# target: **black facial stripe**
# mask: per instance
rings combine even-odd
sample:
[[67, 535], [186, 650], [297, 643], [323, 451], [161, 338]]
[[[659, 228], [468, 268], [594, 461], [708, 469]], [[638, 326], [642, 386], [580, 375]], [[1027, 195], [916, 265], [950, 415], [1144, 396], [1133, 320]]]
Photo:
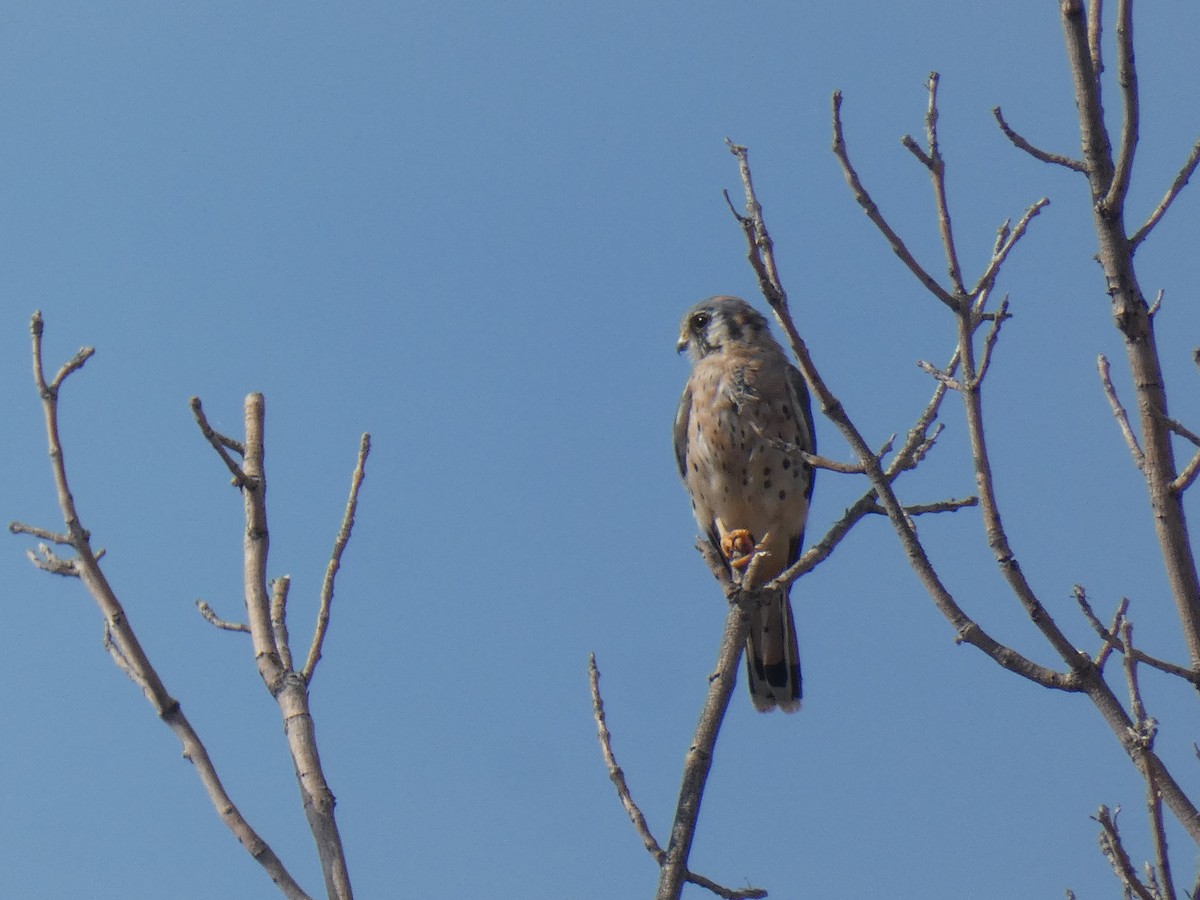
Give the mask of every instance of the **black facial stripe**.
[[735, 317], [726, 317], [726, 331], [731, 342], [736, 342], [742, 339], [742, 323]]

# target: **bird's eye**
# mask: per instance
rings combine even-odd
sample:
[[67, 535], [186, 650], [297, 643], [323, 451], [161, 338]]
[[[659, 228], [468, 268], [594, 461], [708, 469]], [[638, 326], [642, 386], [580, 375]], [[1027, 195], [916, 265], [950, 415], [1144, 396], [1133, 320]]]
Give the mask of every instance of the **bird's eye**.
[[710, 322], [711, 318], [710, 313], [702, 312], [694, 315], [691, 320], [692, 327], [697, 330], [702, 329]]

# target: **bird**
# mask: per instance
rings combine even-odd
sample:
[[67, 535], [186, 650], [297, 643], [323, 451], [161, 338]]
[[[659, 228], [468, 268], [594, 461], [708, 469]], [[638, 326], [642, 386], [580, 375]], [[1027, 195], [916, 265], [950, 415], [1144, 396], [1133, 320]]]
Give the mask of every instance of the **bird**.
[[[678, 467], [699, 526], [744, 589], [760, 588], [799, 558], [814, 482], [814, 469], [797, 451], [817, 452], [809, 392], [803, 377], [771, 334], [766, 317], [743, 299], [719, 294], [695, 304], [682, 318], [677, 349], [688, 354], [692, 364], [673, 425], [674, 447]], [[753, 610], [745, 655], [749, 690], [754, 708], [763, 712], [778, 708], [791, 713], [799, 710], [803, 694], [800, 658], [788, 588], [776, 596], [764, 595], [763, 603]]]

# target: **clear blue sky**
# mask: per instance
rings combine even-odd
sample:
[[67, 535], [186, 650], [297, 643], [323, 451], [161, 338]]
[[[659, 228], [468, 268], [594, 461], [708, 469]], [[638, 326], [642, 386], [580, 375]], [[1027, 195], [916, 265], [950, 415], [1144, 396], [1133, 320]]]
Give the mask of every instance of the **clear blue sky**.
[[[63, 392], [64, 435], [76, 499], [136, 630], [211, 751], [235, 801], [311, 893], [322, 889], [275, 708], [258, 680], [247, 640], [204, 624], [194, 600], [240, 617], [241, 502], [190, 419], [188, 397], [201, 395], [215, 425], [237, 433], [246, 392], [267, 394], [272, 575], [291, 574], [293, 639], [305, 644], [361, 431], [376, 442], [312, 703], [359, 897], [617, 898], [651, 895], [656, 873], [615, 798], [596, 745], [586, 682], [587, 653], [597, 652], [618, 757], [657, 837], [665, 843], [684, 755], [716, 652], [724, 600], [692, 546], [696, 530], [674, 468], [668, 432], [687, 365], [673, 353], [679, 314], [714, 292], [758, 297], [721, 189], [738, 187], [724, 136], [748, 145], [784, 277], [817, 364], [873, 444], [908, 428], [932, 389], [914, 361], [948, 359], [954, 332], [944, 309], [917, 286], [852, 202], [829, 150], [828, 96], [840, 87], [851, 152], [877, 199], [932, 271], [942, 272], [926, 177], [897, 139], [921, 131], [927, 72], [942, 72], [942, 135], [965, 269], [977, 274], [999, 224], [1045, 193], [1052, 199], [1000, 281], [1014, 305], [989, 381], [997, 480], [1018, 555], [1046, 603], [1083, 647], [1096, 644], [1070, 603], [1071, 584], [1084, 582], [1105, 614], [1128, 594], [1141, 644], [1182, 660], [1140, 484], [1095, 381], [1095, 354], [1107, 352], [1127, 385], [1090, 234], [1084, 181], [1019, 155], [995, 129], [991, 106], [1047, 148], [1078, 152], [1055, 3], [865, 3], [97, 3], [18, 2], [0, 12], [0, 405], [4, 423], [2, 518], [59, 526], [28, 362], [28, 316], [42, 308], [54, 367], [87, 343], [99, 351]], [[720, 882], [766, 886], [774, 897], [924, 896], [933, 898], [1115, 895], [1089, 816], [1101, 802], [1121, 807], [1135, 860], [1147, 858], [1141, 783], [1089, 704], [1018, 681], [954, 637], [917, 584], [884, 521], [869, 521], [794, 592], [807, 680], [805, 710], [795, 717], [756, 715], [739, 685], [706, 798], [691, 866]], [[3, 895], [43, 898], [269, 898], [279, 894], [219, 822], [172, 736], [101, 648], [101, 619], [80, 584], [32, 571], [20, 537], [3, 549]], [[1138, 20], [1144, 131], [1130, 205], [1135, 223], [1153, 206], [1200, 131], [1194, 3], [1146, 4]], [[1138, 257], [1143, 287], [1167, 292], [1158, 325], [1176, 414], [1197, 428], [1197, 197], [1187, 193]], [[999, 638], [1055, 664], [991, 565], [974, 511], [920, 521], [922, 534], [960, 602]], [[945, 436], [922, 472], [901, 482], [905, 501], [924, 502], [973, 492], [960, 409], [948, 404]], [[1188, 692], [1147, 674], [1147, 697], [1185, 786], [1196, 788]], [[818, 536], [864, 488], [855, 477], [821, 474], [809, 531]], [[823, 452], [849, 457], [837, 434], [818, 420]], [[1188, 888], [1188, 852], [1175, 862]]]

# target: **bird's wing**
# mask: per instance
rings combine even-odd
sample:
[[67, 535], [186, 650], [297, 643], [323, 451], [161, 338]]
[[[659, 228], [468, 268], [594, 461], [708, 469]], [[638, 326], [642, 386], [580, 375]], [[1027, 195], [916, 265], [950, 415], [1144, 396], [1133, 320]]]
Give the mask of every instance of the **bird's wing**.
[[685, 389], [681, 398], [673, 426], [674, 447], [678, 467], [681, 477], [686, 478], [686, 464], [690, 409], [692, 404], [692, 392], [690, 382]]
[[[797, 420], [801, 425], [804, 433], [800, 434], [800, 448], [806, 452], [815, 454], [817, 450], [814, 422], [809, 394], [805, 380], [797, 368], [789, 365], [787, 372], [787, 380], [795, 401], [794, 406], [801, 412]], [[806, 497], [811, 498], [813, 490], [814, 474], [812, 468], [808, 466], [809, 472], [808, 483], [806, 487]]]

